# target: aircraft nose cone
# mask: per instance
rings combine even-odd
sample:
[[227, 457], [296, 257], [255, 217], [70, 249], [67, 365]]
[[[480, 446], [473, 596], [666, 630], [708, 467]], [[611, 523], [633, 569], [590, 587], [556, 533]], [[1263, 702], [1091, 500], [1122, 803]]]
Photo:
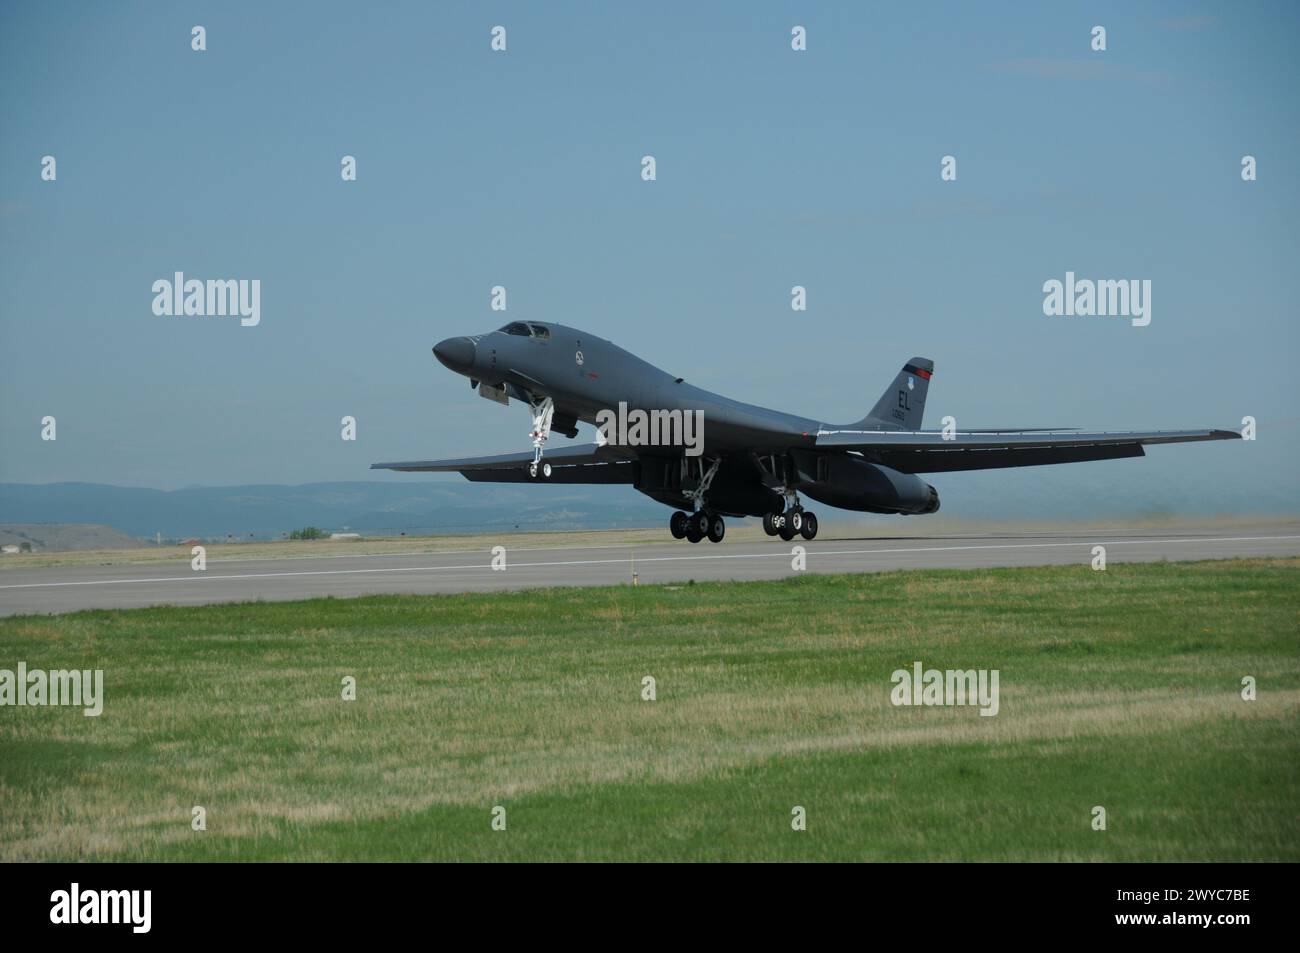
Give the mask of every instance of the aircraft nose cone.
[[476, 351], [474, 343], [467, 337], [461, 336], [446, 339], [434, 346], [433, 351], [436, 358], [447, 368], [459, 373], [463, 373], [473, 366]]

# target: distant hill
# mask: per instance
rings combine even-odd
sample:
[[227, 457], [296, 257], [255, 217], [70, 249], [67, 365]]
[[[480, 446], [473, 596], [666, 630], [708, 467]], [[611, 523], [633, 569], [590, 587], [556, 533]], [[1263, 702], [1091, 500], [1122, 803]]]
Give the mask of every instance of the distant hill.
[[341, 482], [293, 486], [269, 485], [188, 488], [172, 491], [84, 483], [0, 484], [0, 524], [107, 524], [132, 537], [152, 540], [157, 532], [171, 540], [189, 537], [274, 539], [296, 528], [313, 525], [326, 530], [347, 530], [369, 534], [461, 533], [507, 529], [578, 529], [656, 525], [664, 521], [666, 511], [648, 499], [623, 488], [600, 488], [604, 493], [592, 493], [589, 488], [531, 484], [522, 486], [445, 483]]
[[49, 550], [54, 551], [133, 548], [143, 546], [147, 544], [109, 526], [97, 524], [59, 523], [0, 523], [0, 546], [30, 543], [33, 551]]
[[[0, 483], [0, 524], [66, 523], [111, 526], [130, 536], [152, 541], [159, 532], [165, 540], [238, 538], [273, 539], [304, 526], [374, 535], [471, 533], [510, 530], [572, 530], [666, 526], [668, 510], [627, 486], [474, 483], [435, 476], [424, 479], [186, 488], [173, 491], [72, 482], [43, 484]], [[1191, 445], [1148, 458], [1012, 470], [936, 475], [930, 479], [940, 490], [943, 518], [1042, 520], [1145, 519], [1161, 517], [1300, 513], [1300, 484], [1293, 479], [1293, 468], [1252, 464], [1262, 475], [1255, 481], [1223, 479], [1222, 472], [1206, 465], [1219, 451], [1244, 451], [1242, 446]], [[822, 519], [863, 519], [886, 528], [911, 519], [921, 531], [928, 523], [903, 517], [868, 518], [820, 506]]]

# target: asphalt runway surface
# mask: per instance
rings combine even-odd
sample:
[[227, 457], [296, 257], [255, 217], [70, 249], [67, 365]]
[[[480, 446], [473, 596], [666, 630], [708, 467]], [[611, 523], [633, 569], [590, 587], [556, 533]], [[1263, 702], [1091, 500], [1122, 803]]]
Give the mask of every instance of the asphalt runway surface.
[[428, 594], [631, 583], [634, 571], [641, 583], [772, 579], [793, 575], [791, 550], [798, 544], [807, 550], [807, 572], [868, 572], [922, 568], [958, 569], [1091, 563], [1093, 546], [1106, 546], [1108, 563], [1300, 555], [1300, 521], [1284, 521], [1275, 525], [1208, 529], [1073, 530], [1057, 532], [883, 537], [819, 538], [815, 541], [768, 539], [692, 544], [667, 537], [663, 544], [604, 544], [562, 547], [516, 547], [506, 551], [506, 569], [492, 569], [491, 537], [485, 536], [480, 548], [434, 553], [208, 559], [206, 571], [193, 571], [187, 551], [173, 562], [18, 569], [0, 571], [0, 615], [264, 600], [275, 601], [388, 593]]

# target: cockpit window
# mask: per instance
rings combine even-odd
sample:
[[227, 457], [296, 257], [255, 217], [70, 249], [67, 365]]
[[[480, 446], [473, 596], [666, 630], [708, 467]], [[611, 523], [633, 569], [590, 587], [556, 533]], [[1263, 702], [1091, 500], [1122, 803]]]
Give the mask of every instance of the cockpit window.
[[513, 322], [497, 330], [512, 335], [519, 336], [532, 337], [543, 340], [548, 340], [551, 336], [550, 329], [544, 325], [536, 324], [529, 324], [522, 322]]

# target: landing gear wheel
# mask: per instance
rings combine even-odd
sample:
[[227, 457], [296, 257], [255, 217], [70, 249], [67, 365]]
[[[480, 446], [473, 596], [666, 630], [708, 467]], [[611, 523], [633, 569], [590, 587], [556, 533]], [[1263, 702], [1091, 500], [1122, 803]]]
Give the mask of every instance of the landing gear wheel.
[[792, 528], [797, 535], [802, 529], [804, 517], [803, 510], [797, 510], [788, 511], [785, 515], [785, 520]]
[[551, 463], [543, 462], [541, 470], [543, 479], [549, 479], [552, 474], [552, 468]]
[[707, 527], [707, 535], [711, 542], [715, 543], [719, 543], [723, 540], [725, 533], [725, 523], [723, 517], [718, 515], [712, 515], [706, 519]]
[[677, 539], [682, 539], [686, 537], [689, 518], [686, 513], [677, 510], [670, 518], [669, 526], [672, 536]]
[[779, 514], [767, 513], [762, 518], [762, 525], [765, 533], [769, 536], [776, 536], [778, 532], [777, 520], [779, 520]]
[[818, 522], [815, 514], [808, 512], [802, 513], [802, 524], [800, 528], [800, 532], [804, 539], [811, 540], [815, 538], [818, 528]]
[[788, 512], [779, 519], [781, 520], [778, 532], [783, 541], [790, 541], [800, 532], [794, 525], [791, 513]]
[[685, 536], [688, 541], [693, 544], [698, 543], [704, 538], [705, 532], [704, 526], [698, 516], [703, 514], [697, 514], [697, 516], [688, 518], [686, 523]]
[[531, 463], [528, 468], [528, 472], [531, 479], [536, 479], [538, 475], [538, 465], [535, 463]]

